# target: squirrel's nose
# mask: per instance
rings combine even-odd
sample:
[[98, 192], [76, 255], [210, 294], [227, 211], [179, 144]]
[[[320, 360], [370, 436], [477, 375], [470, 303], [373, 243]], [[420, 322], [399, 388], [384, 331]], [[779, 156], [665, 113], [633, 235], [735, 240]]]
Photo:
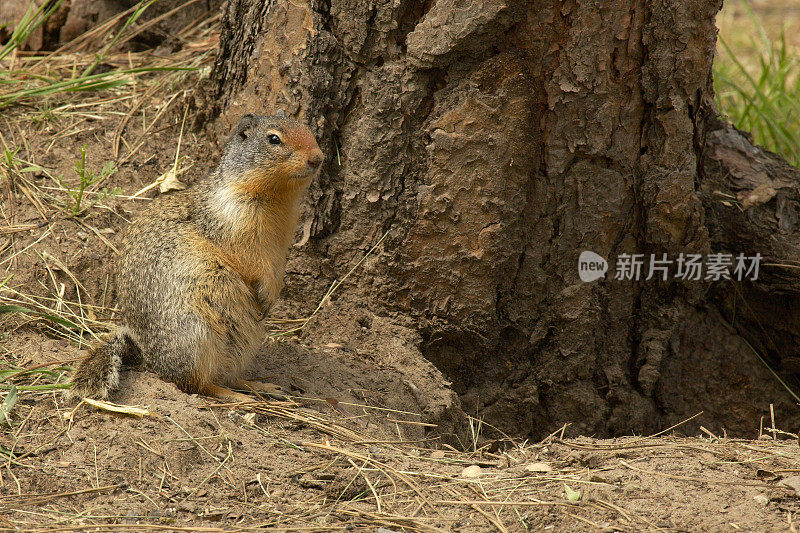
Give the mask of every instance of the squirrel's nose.
[[313, 169], [318, 168], [321, 164], [323, 160], [323, 155], [320, 149], [312, 151], [309, 155], [307, 159], [307, 164]]

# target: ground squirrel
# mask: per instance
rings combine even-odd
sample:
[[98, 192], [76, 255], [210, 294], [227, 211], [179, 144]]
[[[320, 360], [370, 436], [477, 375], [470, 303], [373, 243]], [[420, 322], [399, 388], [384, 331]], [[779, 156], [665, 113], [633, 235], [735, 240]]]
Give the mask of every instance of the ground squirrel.
[[219, 165], [210, 175], [187, 190], [159, 198], [131, 225], [125, 240], [125, 251], [117, 272], [117, 291], [124, 324], [94, 347], [73, 373], [72, 397], [94, 396], [104, 398], [119, 385], [119, 370], [122, 364], [139, 364], [190, 393], [199, 393], [234, 402], [252, 399], [230, 388], [273, 394], [282, 392], [274, 385], [242, 380], [242, 374], [263, 344], [265, 330], [260, 322], [282, 289], [286, 257], [298, 223], [300, 199], [321, 166], [324, 156], [308, 127], [282, 116], [264, 117], [248, 114], [242, 118], [226, 145]]

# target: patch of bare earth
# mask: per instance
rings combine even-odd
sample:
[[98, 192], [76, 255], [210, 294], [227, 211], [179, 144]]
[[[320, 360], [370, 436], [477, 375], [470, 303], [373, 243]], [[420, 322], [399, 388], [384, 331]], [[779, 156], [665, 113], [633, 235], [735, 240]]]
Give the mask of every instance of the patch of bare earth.
[[[522, 443], [508, 439], [488, 440], [476, 450], [458, 451], [426, 437], [414, 412], [383, 406], [391, 399], [357, 381], [356, 374], [373, 372], [365, 378], [379, 383], [380, 369], [362, 368], [339, 386], [338, 398], [362, 394], [376, 402], [324, 398], [230, 406], [184, 394], [151, 374], [132, 371], [125, 374], [117, 402], [146, 406], [152, 414], [141, 417], [113, 414], [86, 405], [66, 406], [59, 392], [23, 394], [14, 412], [14, 426], [0, 438], [3, 462], [0, 472], [0, 529], [4, 530], [181, 531], [208, 531], [271, 528], [283, 531], [381, 530], [386, 531], [557, 531], [730, 530], [761, 531], [790, 529], [799, 507], [794, 488], [800, 456], [796, 440], [753, 440], [667, 437], [602, 440], [584, 438], [560, 440], [558, 432], [540, 443]], [[36, 334], [15, 333], [13, 346], [37, 355], [36, 360], [60, 359], [74, 350], [60, 343], [49, 343]], [[337, 359], [342, 367], [364, 365], [363, 359]]]

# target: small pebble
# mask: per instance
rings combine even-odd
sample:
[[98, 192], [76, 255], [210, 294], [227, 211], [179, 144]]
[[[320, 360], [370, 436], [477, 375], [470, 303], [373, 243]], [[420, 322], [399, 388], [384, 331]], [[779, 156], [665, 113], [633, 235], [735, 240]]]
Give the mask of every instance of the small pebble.
[[800, 476], [792, 476], [784, 479], [779, 482], [779, 486], [780, 485], [790, 488], [794, 490], [795, 494], [800, 494]]
[[540, 462], [535, 462], [537, 463], [532, 463], [526, 466], [525, 469], [526, 471], [536, 473], [545, 473], [552, 472], [553, 468], [549, 464]]
[[479, 477], [484, 473], [481, 467], [477, 465], [470, 465], [461, 472], [461, 476], [467, 478], [475, 478]]

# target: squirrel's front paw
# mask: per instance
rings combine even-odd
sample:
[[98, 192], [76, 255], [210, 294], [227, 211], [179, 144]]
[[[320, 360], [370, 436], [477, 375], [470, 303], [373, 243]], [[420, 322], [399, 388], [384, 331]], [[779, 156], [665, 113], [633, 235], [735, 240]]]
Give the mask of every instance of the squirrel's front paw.
[[244, 381], [242, 385], [245, 390], [252, 390], [257, 393], [280, 401], [285, 401], [289, 399], [289, 392], [282, 388], [281, 386], [265, 382], [251, 381]]
[[269, 298], [262, 289], [261, 283], [259, 281], [254, 287], [254, 291], [257, 305], [260, 312], [259, 320], [264, 320], [268, 316], [271, 306], [273, 302], [273, 298]]

